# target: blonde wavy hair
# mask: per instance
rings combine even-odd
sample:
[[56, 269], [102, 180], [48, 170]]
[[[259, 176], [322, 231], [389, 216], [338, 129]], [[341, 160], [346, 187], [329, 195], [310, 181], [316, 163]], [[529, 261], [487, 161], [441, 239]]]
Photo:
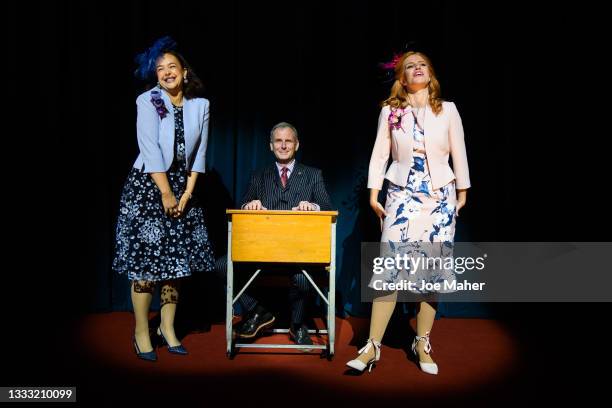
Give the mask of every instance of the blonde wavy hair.
[[402, 55], [397, 62], [394, 69], [395, 75], [395, 80], [388, 98], [382, 102], [382, 106], [390, 105], [393, 108], [406, 108], [409, 104], [407, 97], [408, 92], [405, 86], [400, 82], [404, 79], [405, 71], [405, 63], [407, 58], [413, 55], [417, 55], [423, 58], [427, 64], [430, 77], [430, 81], [428, 85], [429, 97], [429, 104], [433, 112], [437, 115], [442, 111], [442, 100], [440, 96], [440, 85], [430, 60], [427, 56], [422, 53], [413, 51], [409, 51]]

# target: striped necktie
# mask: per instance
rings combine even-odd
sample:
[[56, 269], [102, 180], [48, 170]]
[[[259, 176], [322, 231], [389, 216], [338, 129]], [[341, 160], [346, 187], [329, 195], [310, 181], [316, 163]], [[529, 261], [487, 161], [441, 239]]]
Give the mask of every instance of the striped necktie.
[[288, 169], [287, 167], [283, 167], [281, 170], [281, 181], [283, 188], [286, 187], [288, 179], [287, 175]]

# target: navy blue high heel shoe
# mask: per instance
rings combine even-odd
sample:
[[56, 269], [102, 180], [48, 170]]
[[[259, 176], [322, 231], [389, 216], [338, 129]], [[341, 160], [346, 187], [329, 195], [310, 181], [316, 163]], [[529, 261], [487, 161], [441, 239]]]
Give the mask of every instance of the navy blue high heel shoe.
[[166, 340], [161, 329], [162, 328], [158, 326], [157, 333], [160, 337], [161, 342], [169, 346], [167, 348], [170, 353], [181, 355], [187, 355], [188, 353], [184, 346], [181, 343], [177, 346], [170, 346]]
[[135, 335], [132, 336], [133, 344], [135, 352], [138, 358], [148, 361], [153, 361], [151, 362], [157, 361], [157, 356], [155, 352], [155, 350], [148, 352], [140, 352], [140, 350], [136, 341], [135, 336]]

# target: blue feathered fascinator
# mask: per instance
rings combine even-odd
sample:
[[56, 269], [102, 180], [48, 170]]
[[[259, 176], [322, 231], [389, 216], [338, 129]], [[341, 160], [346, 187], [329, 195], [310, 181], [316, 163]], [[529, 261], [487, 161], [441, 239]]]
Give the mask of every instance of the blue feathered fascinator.
[[169, 35], [156, 40], [154, 44], [147, 50], [139, 54], [135, 57], [135, 61], [138, 66], [135, 72], [135, 76], [141, 80], [145, 80], [153, 76], [155, 69], [155, 62], [162, 53], [163, 51], [175, 49], [177, 44]]

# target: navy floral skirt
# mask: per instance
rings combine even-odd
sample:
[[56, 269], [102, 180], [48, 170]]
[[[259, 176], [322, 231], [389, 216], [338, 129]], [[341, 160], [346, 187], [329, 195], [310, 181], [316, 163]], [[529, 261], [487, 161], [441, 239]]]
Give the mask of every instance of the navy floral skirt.
[[[112, 269], [121, 274], [125, 273], [130, 280], [161, 281], [186, 277], [195, 272], [209, 271], [214, 269], [214, 258], [209, 241], [202, 208], [197, 205], [195, 198], [191, 199], [182, 217], [174, 218], [166, 215], [163, 208], [160, 191], [150, 175], [133, 167], [124, 186], [120, 201], [120, 208], [116, 230], [116, 249]], [[169, 181], [178, 201], [186, 185], [186, 173], [173, 165], [167, 173]]]

